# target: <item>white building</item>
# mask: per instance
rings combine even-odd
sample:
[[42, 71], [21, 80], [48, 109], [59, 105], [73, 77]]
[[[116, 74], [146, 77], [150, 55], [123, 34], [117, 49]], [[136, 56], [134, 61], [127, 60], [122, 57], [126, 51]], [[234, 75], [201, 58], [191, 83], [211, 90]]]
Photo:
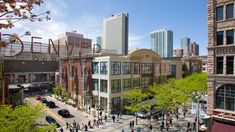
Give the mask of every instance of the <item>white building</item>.
[[170, 60], [163, 60], [160, 55], [153, 51], [149, 49], [136, 49], [128, 53], [128, 55], [110, 55], [106, 56], [94, 57], [92, 63], [92, 86], [93, 102], [92, 100], [93, 105], [100, 106], [105, 110], [112, 112], [119, 111], [123, 109], [123, 103], [121, 100], [121, 96], [123, 92], [132, 88], [146, 88], [151, 85], [155, 82], [159, 82], [165, 80], [166, 80], [166, 76], [171, 74], [170, 64]]
[[102, 48], [106, 51], [111, 51], [116, 54], [127, 54], [128, 52], [128, 14], [120, 13], [122, 14], [112, 15], [112, 17], [105, 18], [103, 21], [103, 37], [102, 39], [103, 43]]

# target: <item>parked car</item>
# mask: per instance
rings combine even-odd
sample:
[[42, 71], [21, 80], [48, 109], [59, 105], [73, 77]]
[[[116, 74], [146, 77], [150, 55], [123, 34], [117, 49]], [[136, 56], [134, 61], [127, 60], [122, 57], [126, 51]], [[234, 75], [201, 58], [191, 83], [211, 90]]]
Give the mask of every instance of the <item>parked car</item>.
[[48, 103], [47, 102], [46, 98], [41, 98], [40, 102], [44, 103]]
[[46, 116], [46, 121], [51, 124], [53, 123], [58, 127], [56, 128], [60, 127], [60, 125], [54, 118], [50, 116]]
[[41, 96], [40, 95], [36, 95], [35, 98], [36, 100], [40, 100], [41, 98]]
[[52, 101], [48, 101], [46, 105], [50, 108], [55, 108], [56, 106], [54, 102]]
[[69, 117], [70, 116], [70, 112], [66, 109], [62, 109], [58, 111], [58, 114], [62, 116], [63, 117]]

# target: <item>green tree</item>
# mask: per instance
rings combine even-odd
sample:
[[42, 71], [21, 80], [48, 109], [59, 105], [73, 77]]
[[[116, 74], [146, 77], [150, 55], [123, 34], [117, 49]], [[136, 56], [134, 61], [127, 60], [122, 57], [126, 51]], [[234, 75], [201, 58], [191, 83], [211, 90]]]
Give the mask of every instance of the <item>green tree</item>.
[[47, 125], [44, 123], [37, 123], [36, 120], [41, 117], [42, 113], [39, 108], [38, 106], [32, 107], [30, 107], [26, 105], [17, 106], [13, 108], [12, 106], [8, 105], [4, 105], [0, 106], [0, 125], [1, 131], [6, 132], [39, 132], [52, 131], [56, 131], [56, 127], [53, 123], [53, 125]]
[[53, 89], [54, 94], [59, 97], [60, 96], [62, 95], [62, 89], [61, 85], [58, 84], [57, 83]]
[[71, 97], [71, 93], [66, 91], [64, 93], [65, 101], [67, 102], [70, 97]]
[[[124, 103], [124, 108], [131, 111], [135, 113], [140, 112], [141, 112], [141, 109], [146, 109], [147, 111], [150, 110], [146, 108], [149, 108], [147, 107], [151, 105], [150, 102], [146, 102], [145, 104], [141, 104], [141, 102], [149, 96], [147, 93], [143, 93], [141, 89], [134, 89], [127, 91], [122, 95], [122, 99], [124, 99], [126, 103], [125, 105]], [[137, 115], [136, 117], [136, 125], [137, 123]]]

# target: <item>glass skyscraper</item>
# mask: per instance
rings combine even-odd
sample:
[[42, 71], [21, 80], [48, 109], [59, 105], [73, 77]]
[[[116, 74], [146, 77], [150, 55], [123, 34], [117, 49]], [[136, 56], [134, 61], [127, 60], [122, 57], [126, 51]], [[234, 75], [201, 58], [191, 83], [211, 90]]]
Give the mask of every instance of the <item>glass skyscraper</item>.
[[182, 38], [181, 41], [181, 48], [183, 49], [183, 53], [184, 55], [182, 56], [189, 56], [189, 50], [190, 38], [184, 37], [186, 38]]
[[173, 57], [173, 32], [171, 30], [161, 29], [162, 30], [158, 30], [151, 32], [151, 49], [159, 54], [160, 56], [164, 58]]

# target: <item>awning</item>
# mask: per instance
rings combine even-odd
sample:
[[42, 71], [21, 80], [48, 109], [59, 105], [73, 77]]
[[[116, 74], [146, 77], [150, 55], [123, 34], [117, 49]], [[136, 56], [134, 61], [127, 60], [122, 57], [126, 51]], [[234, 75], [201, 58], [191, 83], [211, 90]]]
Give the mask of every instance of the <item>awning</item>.
[[211, 132], [235, 132], [235, 126], [231, 124], [232, 125], [224, 123], [216, 121], [213, 121], [212, 129]]

